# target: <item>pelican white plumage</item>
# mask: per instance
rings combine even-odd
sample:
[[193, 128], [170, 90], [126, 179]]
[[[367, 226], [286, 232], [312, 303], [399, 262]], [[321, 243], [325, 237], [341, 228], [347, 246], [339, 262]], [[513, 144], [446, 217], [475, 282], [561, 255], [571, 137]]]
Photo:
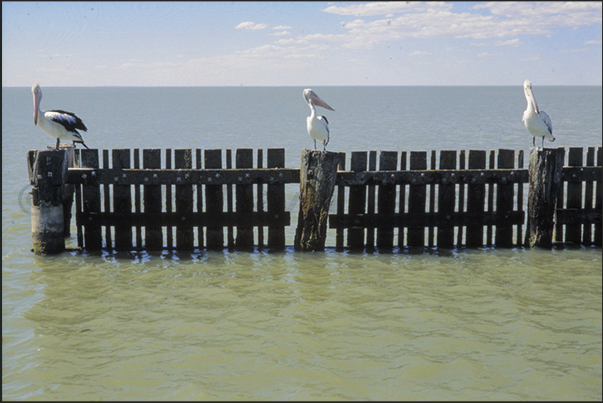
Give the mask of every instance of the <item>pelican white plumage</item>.
[[305, 89], [303, 92], [303, 96], [311, 111], [311, 115], [307, 119], [307, 129], [308, 133], [314, 141], [314, 147], [316, 150], [316, 140], [323, 142], [323, 149], [326, 150], [326, 146], [329, 141], [330, 129], [329, 131], [328, 121], [325, 116], [316, 116], [316, 111], [315, 106], [320, 106], [326, 109], [334, 111], [335, 110], [331, 107], [323, 100], [311, 89]]
[[550, 142], [555, 141], [555, 138], [552, 133], [552, 123], [550, 117], [543, 111], [539, 109], [533, 93], [531, 82], [526, 79], [523, 86], [525, 95], [527, 102], [527, 107], [523, 114], [522, 122], [533, 137], [533, 144], [535, 148], [535, 137], [542, 137], [542, 148], [545, 136]]
[[61, 110], [56, 110], [40, 111], [40, 104], [42, 97], [42, 91], [38, 83], [31, 87], [34, 99], [34, 124], [38, 126], [49, 135], [57, 139], [56, 145], [56, 149], [59, 149], [60, 140], [70, 140], [74, 143], [80, 143], [88, 148], [78, 130], [87, 131], [87, 128], [79, 117], [72, 113]]

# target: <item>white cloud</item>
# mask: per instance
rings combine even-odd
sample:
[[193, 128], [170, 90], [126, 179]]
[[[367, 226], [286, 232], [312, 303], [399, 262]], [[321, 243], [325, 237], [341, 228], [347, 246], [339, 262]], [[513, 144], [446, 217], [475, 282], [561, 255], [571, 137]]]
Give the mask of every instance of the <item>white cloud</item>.
[[431, 53], [422, 51], [415, 51], [410, 53], [409, 52], [408, 56], [416, 56], [431, 55]]
[[[570, 28], [601, 23], [601, 3], [590, 2], [582, 3], [567, 2], [563, 3], [485, 3], [474, 6], [467, 12], [454, 12], [452, 4], [439, 2], [418, 3], [412, 2], [377, 2], [348, 5], [335, 5], [328, 7], [322, 11], [348, 16], [361, 17], [342, 24], [349, 34], [343, 40], [346, 48], [364, 48], [369, 49], [382, 42], [400, 40], [406, 38], [433, 38], [444, 37], [448, 38], [499, 39], [495, 46], [517, 46], [521, 44], [520, 39], [501, 40], [501, 38], [517, 37], [521, 35], [549, 35], [559, 28]], [[387, 18], [369, 18], [372, 16], [390, 16]], [[485, 10], [479, 13], [471, 10]]]
[[374, 15], [392, 16], [396, 13], [409, 12], [419, 12], [427, 10], [448, 10], [452, 8], [453, 4], [446, 4], [442, 2], [430, 2], [426, 3], [402, 1], [393, 1], [389, 2], [377, 2], [340, 6], [330, 6], [322, 11], [339, 15], [360, 16], [376, 16]]
[[287, 30], [293, 28], [290, 26], [278, 25], [280, 26], [276, 26], [271, 29], [275, 30]]
[[590, 40], [583, 43], [585, 44], [589, 44], [600, 45], [602, 44], [602, 40]]
[[575, 49], [563, 50], [562, 53], [582, 53], [587, 52], [587, 49], [583, 48], [577, 48], [579, 49]]
[[281, 36], [288, 35], [292, 34], [290, 32], [285, 30], [285, 31], [276, 32], [269, 35], [276, 36]]
[[253, 22], [249, 21], [245, 22], [243, 22], [239, 24], [234, 28], [237, 29], [256, 30], [260, 30], [264, 29], [268, 27], [267, 24], [259, 23], [257, 24]]
[[519, 60], [521, 61], [537, 61], [541, 59], [541, 55], [540, 54], [536, 54], [536, 55], [527, 58], [521, 59]]
[[477, 57], [486, 57], [491, 56], [493, 55], [487, 52], [484, 52], [479, 54], [478, 53]]
[[495, 46], [512, 46], [516, 47], [520, 45], [521, 43], [519, 39], [511, 39], [513, 40], [501, 41], [497, 41], [495, 42]]

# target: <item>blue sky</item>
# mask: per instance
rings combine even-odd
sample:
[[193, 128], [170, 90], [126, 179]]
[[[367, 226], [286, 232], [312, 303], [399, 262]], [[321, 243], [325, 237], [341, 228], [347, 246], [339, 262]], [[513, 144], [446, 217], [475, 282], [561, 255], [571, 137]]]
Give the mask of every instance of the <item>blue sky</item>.
[[527, 77], [538, 85], [602, 85], [602, 2], [519, 2], [237, 2], [2, 2], [2, 86], [30, 86], [37, 81], [43, 86], [240, 86], [423, 85], [521, 85]]

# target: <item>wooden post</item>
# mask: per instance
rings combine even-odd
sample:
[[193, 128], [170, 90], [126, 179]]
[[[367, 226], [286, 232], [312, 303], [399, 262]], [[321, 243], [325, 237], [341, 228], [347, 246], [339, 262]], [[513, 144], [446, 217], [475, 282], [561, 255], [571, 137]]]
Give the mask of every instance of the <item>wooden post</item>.
[[[72, 208], [74, 199], [75, 188], [74, 185], [65, 183], [63, 186], [63, 203], [64, 225], [64, 237], [69, 237], [70, 235], [72, 212]], [[68, 151], [68, 167], [75, 167], [79, 166], [79, 152], [77, 155], [75, 152], [75, 148], [73, 144], [64, 144], [60, 146], [60, 149], [64, 149]], [[55, 148], [49, 145], [49, 149], [53, 149]]]
[[67, 149], [53, 150], [30, 150], [28, 154], [28, 161], [30, 182], [33, 186], [31, 211], [33, 248], [35, 254], [41, 255], [57, 254], [65, 250], [64, 211], [63, 201], [64, 201], [63, 189], [66, 179], [69, 161], [69, 153]]
[[297, 250], [309, 251], [324, 250], [328, 220], [329, 207], [337, 176], [337, 167], [339, 163], [339, 153], [316, 150], [303, 149], [301, 158], [300, 181], [300, 207], [294, 245]]
[[526, 237], [526, 243], [533, 247], [539, 247], [550, 248], [552, 243], [554, 224], [554, 218], [556, 206], [558, 188], [561, 183], [561, 177], [563, 162], [563, 154], [559, 153], [557, 149], [541, 149], [533, 148], [530, 153], [528, 175], [529, 173], [528, 215]]

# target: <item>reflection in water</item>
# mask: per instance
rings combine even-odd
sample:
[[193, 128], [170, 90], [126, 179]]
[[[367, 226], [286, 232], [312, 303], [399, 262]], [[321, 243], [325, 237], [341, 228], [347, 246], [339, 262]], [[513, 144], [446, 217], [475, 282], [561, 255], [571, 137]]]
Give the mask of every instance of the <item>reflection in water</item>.
[[18, 367], [5, 376], [4, 384], [20, 387], [3, 387], [4, 398], [85, 399], [316, 399], [320, 398], [349, 399], [560, 399], [567, 398], [598, 399], [601, 394], [601, 260], [600, 249], [573, 251], [504, 250], [490, 251], [418, 251], [394, 254], [340, 253], [328, 250], [324, 253], [265, 252], [129, 253], [87, 255], [83, 260], [76, 252], [55, 258], [36, 258], [37, 268], [18, 274], [36, 292], [20, 296], [27, 304], [18, 328], [23, 342], [11, 344], [16, 335], [5, 334], [3, 364]]

